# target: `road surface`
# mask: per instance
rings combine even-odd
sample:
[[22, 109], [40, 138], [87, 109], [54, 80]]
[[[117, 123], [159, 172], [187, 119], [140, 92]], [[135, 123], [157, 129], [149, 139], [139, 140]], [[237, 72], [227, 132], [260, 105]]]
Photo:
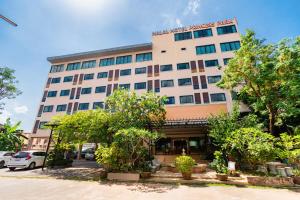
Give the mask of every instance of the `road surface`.
[[205, 199], [214, 200], [265, 200], [270, 199], [275, 200], [279, 199], [292, 200], [300, 200], [300, 191], [292, 191], [285, 189], [255, 188], [241, 188], [230, 186], [210, 186], [206, 187], [196, 186], [182, 186], [158, 184], [116, 183], [105, 183], [81, 181], [62, 180], [50, 178], [31, 178], [9, 177], [0, 177], [0, 200], [83, 200], [103, 200], [107, 199], [112, 200], [157, 200], [155, 199], [164, 200], [207, 200]]

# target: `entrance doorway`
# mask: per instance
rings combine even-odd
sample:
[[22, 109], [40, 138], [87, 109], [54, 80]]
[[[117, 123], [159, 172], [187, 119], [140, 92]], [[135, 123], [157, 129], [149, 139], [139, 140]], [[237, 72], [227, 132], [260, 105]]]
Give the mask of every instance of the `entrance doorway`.
[[189, 153], [187, 152], [188, 148], [187, 145], [187, 141], [183, 139], [181, 140], [174, 140], [174, 153], [177, 154], [182, 154], [183, 152], [183, 148], [185, 151], [185, 153]]

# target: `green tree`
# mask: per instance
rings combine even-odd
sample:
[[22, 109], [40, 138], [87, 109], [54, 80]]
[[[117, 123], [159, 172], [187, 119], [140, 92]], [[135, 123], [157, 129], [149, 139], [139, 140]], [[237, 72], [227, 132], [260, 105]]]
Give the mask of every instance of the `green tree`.
[[18, 132], [21, 122], [15, 123], [17, 124], [12, 125], [9, 118], [5, 121], [7, 122], [3, 125], [2, 126], [0, 130], [0, 151], [16, 151], [21, 149], [22, 145], [22, 141]]
[[226, 138], [230, 136], [232, 132], [240, 128], [247, 128], [254, 127], [260, 129], [262, 129], [263, 125], [259, 122], [256, 116], [257, 115], [250, 114], [244, 117], [240, 117], [239, 109], [238, 104], [235, 104], [232, 113], [223, 113], [217, 116], [213, 116], [208, 119], [209, 127], [209, 135], [212, 139], [213, 144], [220, 149], [222, 149], [224, 144], [226, 143]]
[[300, 36], [294, 40], [284, 40], [275, 45], [271, 44], [264, 44], [264, 40], [257, 39], [254, 32], [248, 30], [246, 34], [241, 37], [241, 48], [235, 52], [235, 56], [230, 61], [224, 72], [222, 79], [218, 84], [219, 87], [235, 90], [240, 87], [241, 87], [238, 92], [240, 97], [252, 108], [256, 111], [267, 115], [269, 120], [269, 131], [273, 134], [275, 134], [274, 127], [276, 123], [280, 124], [281, 121], [289, 117], [294, 117], [299, 116], [300, 111], [299, 107], [300, 91]]
[[159, 138], [159, 134], [156, 132], [151, 132], [144, 129], [140, 129], [132, 127], [132, 128], [118, 130], [113, 137], [113, 143], [109, 146], [100, 147], [96, 152], [97, 158], [97, 162], [104, 165], [110, 170], [127, 171], [136, 170], [147, 160], [148, 156], [148, 151], [144, 144], [151, 140], [155, 140]]
[[[14, 77], [14, 70], [7, 67], [0, 67], [0, 101], [1, 101], [7, 98], [7, 99], [11, 99], [16, 97], [17, 95], [21, 94], [20, 90], [17, 89], [16, 85], [18, 82], [16, 79], [15, 75]], [[3, 108], [4, 102], [0, 103], [0, 109], [4, 109]]]
[[140, 96], [133, 92], [126, 90], [116, 90], [112, 95], [107, 98], [105, 102], [108, 107], [108, 110], [111, 114], [111, 124], [110, 129], [115, 132], [121, 129], [133, 127], [140, 128], [145, 128], [151, 131], [154, 129], [158, 129], [164, 124], [166, 112], [164, 107], [165, 97], [158, 97], [155, 93], [151, 92], [145, 93]]
[[271, 161], [276, 158], [276, 154], [275, 139], [273, 135], [264, 132], [258, 129], [254, 128], [241, 128], [234, 131], [227, 137], [225, 142], [224, 147], [229, 152], [231, 152], [231, 155], [237, 155], [239, 161], [243, 161], [250, 164], [253, 167], [259, 164], [265, 165], [266, 162]]

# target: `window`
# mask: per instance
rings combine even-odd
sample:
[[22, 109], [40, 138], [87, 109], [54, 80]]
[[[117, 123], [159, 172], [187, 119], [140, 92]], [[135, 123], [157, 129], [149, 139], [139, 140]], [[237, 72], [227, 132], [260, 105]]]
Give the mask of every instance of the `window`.
[[83, 69], [94, 68], [96, 65], [96, 60], [93, 60], [89, 61], [84, 61], [82, 64], [81, 69]]
[[197, 46], [196, 49], [196, 53], [197, 55], [206, 54], [215, 53], [216, 51], [215, 45], [213, 44], [209, 45]]
[[215, 76], [207, 76], [208, 82], [209, 84], [216, 83], [221, 80], [221, 75], [217, 75]]
[[182, 79], [178, 79], [178, 85], [181, 86], [192, 85], [192, 83], [191, 78], [184, 78]]
[[123, 69], [125, 70], [120, 70], [120, 76], [124, 76], [131, 75], [131, 69]]
[[94, 77], [94, 73], [90, 73], [92, 74], [85, 74], [84, 76], [84, 80], [92, 80]]
[[136, 54], [136, 62], [140, 62], [153, 60], [152, 59], [152, 52], [147, 52], [149, 53]]
[[194, 34], [194, 38], [198, 38], [205, 37], [213, 36], [212, 31], [212, 29], [206, 29], [202, 30], [198, 30], [193, 32]]
[[168, 96], [165, 103], [166, 105], [175, 104], [175, 97], [173, 96], [169, 97]]
[[93, 109], [95, 109], [102, 108], [103, 110], [104, 106], [104, 102], [94, 102], [93, 105]]
[[[47, 123], [47, 121], [41, 121], [39, 124], [38, 128], [41, 129], [45, 128], [44, 127]], [[19, 153], [23, 153], [25, 152], [21, 152]]]
[[214, 60], [206, 60], [205, 63], [205, 67], [215, 67], [219, 65], [218, 60], [216, 59]]
[[172, 65], [170, 64], [166, 65], [162, 65], [160, 66], [160, 70], [161, 72], [166, 71], [172, 71]]
[[166, 53], [166, 50], [162, 50], [161, 53]]
[[79, 103], [78, 110], [88, 110], [89, 108], [89, 103]]
[[68, 76], [64, 77], [64, 78], [63, 82], [72, 82], [73, 78], [73, 76]]
[[86, 88], [82, 88], [81, 90], [81, 94], [90, 94], [92, 90], [92, 88], [90, 87]]
[[107, 66], [114, 65], [115, 61], [114, 57], [112, 57], [110, 58], [100, 59], [99, 66]]
[[224, 93], [216, 93], [214, 94], [210, 94], [211, 102], [219, 102], [226, 101], [226, 98]]
[[185, 32], [181, 33], [175, 33], [174, 35], [175, 41], [179, 41], [183, 40], [192, 39], [192, 32]]
[[65, 70], [69, 71], [76, 70], [80, 69], [80, 62], [75, 62], [77, 63], [70, 63], [67, 65], [67, 69]]
[[130, 84], [119, 84], [119, 88], [121, 89], [125, 89], [129, 90], [130, 88]]
[[107, 78], [108, 76], [108, 72], [99, 72], [97, 76], [98, 80], [100, 78]]
[[66, 111], [67, 105], [68, 104], [64, 104], [60, 105], [57, 105], [56, 111], [59, 112], [61, 112]]
[[69, 96], [70, 92], [70, 90], [61, 90], [60, 95], [61, 96]]
[[185, 48], [181, 48], [181, 51], [185, 51], [187, 49]]
[[177, 65], [177, 70], [181, 70], [188, 69], [190, 68], [189, 63], [180, 63], [178, 64]]
[[95, 88], [95, 93], [105, 93], [106, 89], [106, 86], [99, 86]]
[[57, 91], [49, 91], [47, 95], [47, 97], [56, 97], [57, 93]]
[[224, 65], [228, 65], [228, 63], [231, 58], [225, 58], [223, 59]]
[[138, 68], [135, 68], [135, 74], [145, 74], [146, 72], [146, 67], [142, 67]]
[[55, 77], [57, 78], [52, 78], [51, 80], [51, 84], [60, 83], [61, 78], [59, 77]]
[[231, 51], [238, 50], [240, 47], [240, 43], [239, 41], [235, 41], [233, 42], [221, 43], [220, 46], [221, 46], [221, 50], [222, 52]]
[[230, 26], [217, 27], [217, 31], [218, 35], [220, 35], [232, 33], [236, 33], [237, 31], [236, 26], [234, 25], [228, 25]]
[[184, 96], [180, 96], [180, 104], [183, 104], [194, 103], [193, 95], [188, 95]]
[[132, 56], [130, 55], [126, 55], [128, 56], [120, 56], [116, 58], [116, 64], [122, 64], [131, 63], [132, 61]]
[[146, 89], [146, 82], [141, 82], [139, 83], [135, 83], [134, 89], [137, 90], [142, 89]]
[[172, 80], [162, 80], [161, 83], [161, 87], [174, 87], [174, 81]]
[[53, 110], [53, 105], [48, 105], [50, 106], [44, 106], [43, 111], [44, 112], [52, 112]]
[[64, 71], [64, 65], [62, 64], [60, 65], [52, 65], [50, 70], [50, 74], [51, 73], [61, 72]]

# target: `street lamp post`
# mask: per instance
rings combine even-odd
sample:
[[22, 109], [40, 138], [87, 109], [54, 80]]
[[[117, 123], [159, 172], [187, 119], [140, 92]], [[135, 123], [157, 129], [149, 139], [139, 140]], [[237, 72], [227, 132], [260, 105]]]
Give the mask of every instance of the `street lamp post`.
[[47, 124], [45, 125], [51, 128], [51, 130], [47, 146], [46, 150], [46, 154], [43, 162], [42, 171], [44, 171], [45, 164], [48, 154], [49, 149], [51, 142], [54, 128], [58, 126], [58, 124]]

